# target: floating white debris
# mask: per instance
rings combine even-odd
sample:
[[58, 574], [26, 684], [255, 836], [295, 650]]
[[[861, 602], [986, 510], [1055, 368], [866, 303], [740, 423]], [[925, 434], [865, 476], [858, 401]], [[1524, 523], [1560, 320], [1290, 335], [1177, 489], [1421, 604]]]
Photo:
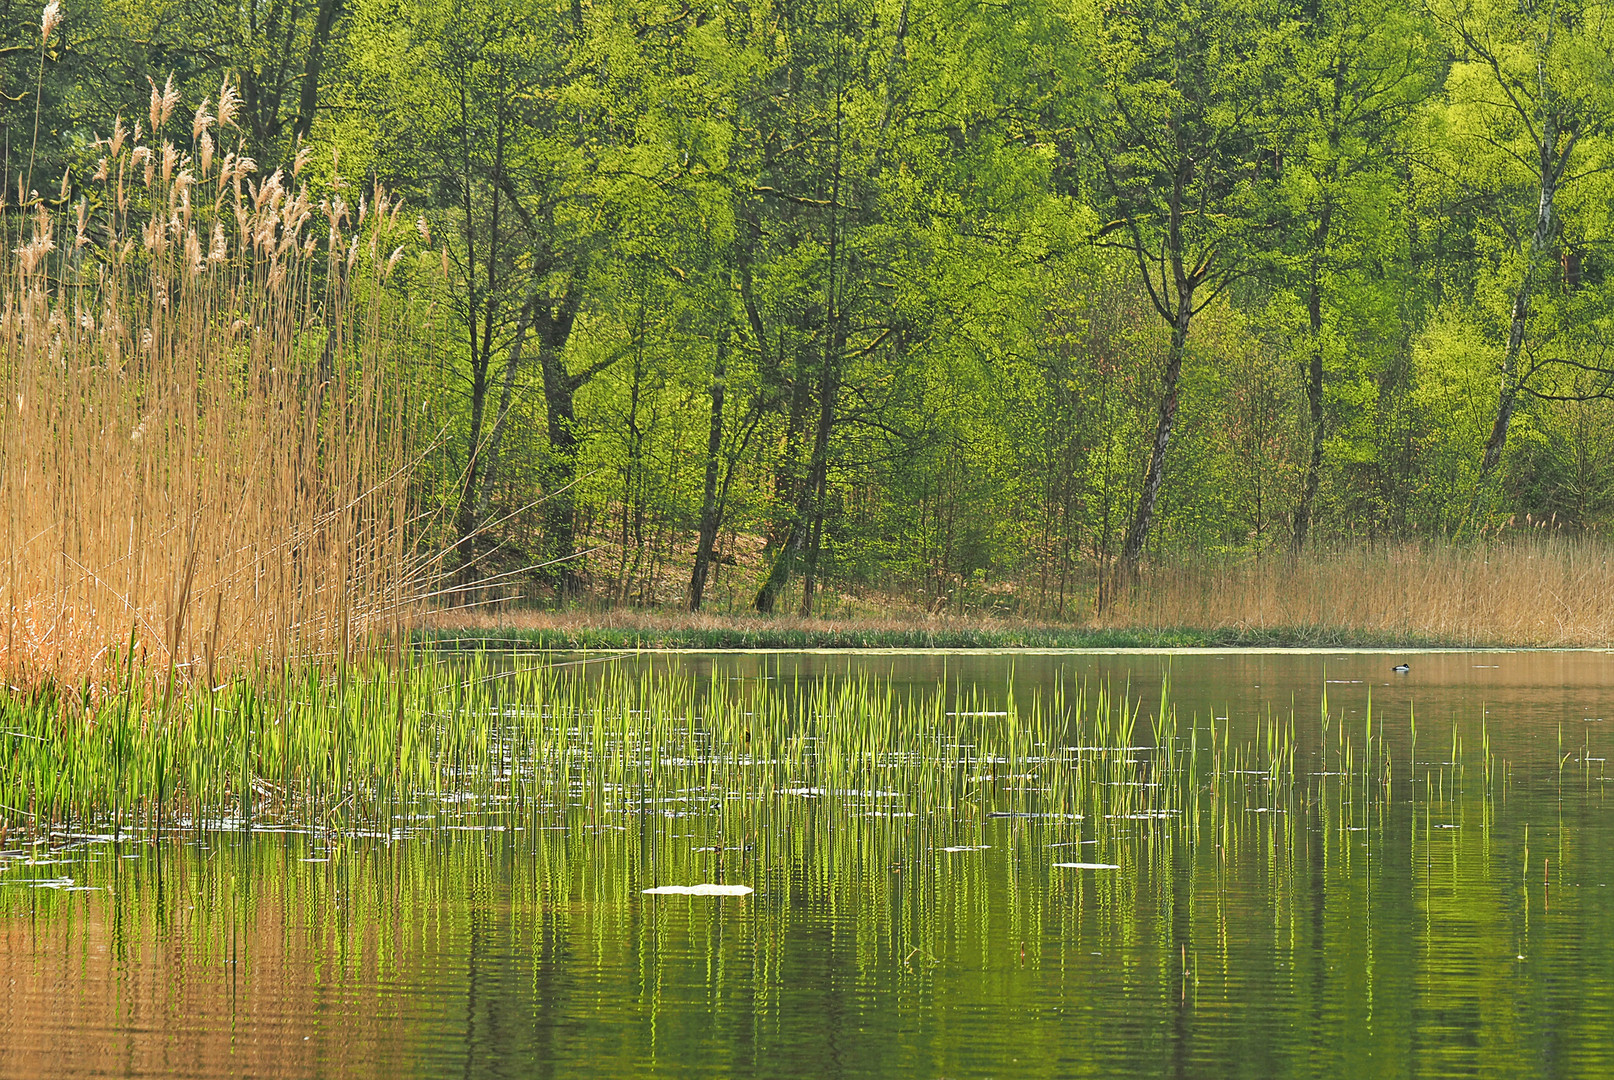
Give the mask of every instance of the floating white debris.
[[959, 845], [944, 847], [942, 850], [949, 853], [968, 852], [985, 850], [989, 850], [989, 845]]
[[[1067, 751], [1083, 753], [1134, 752], [1152, 751], [1158, 748], [1154, 746], [1122, 746], [1075, 745], [1064, 747]], [[1217, 719], [1225, 720], [1227, 717], [1218, 717]]]
[[56, 878], [42, 879], [30, 879], [14, 880], [8, 883], [39, 889], [48, 889], [78, 891], [83, 891], [75, 888], [75, 878], [65, 876]]
[[1056, 868], [1091, 870], [1109, 870], [1120, 869], [1119, 864], [1082, 862], [1062, 862], [1051, 865]]
[[652, 895], [730, 896], [744, 896], [754, 893], [753, 888], [743, 885], [707, 884], [689, 886], [671, 885], [657, 886], [643, 890], [643, 894]]
[[995, 811], [987, 814], [987, 818], [1012, 819], [1053, 819], [1083, 821], [1083, 814], [1015, 812]]

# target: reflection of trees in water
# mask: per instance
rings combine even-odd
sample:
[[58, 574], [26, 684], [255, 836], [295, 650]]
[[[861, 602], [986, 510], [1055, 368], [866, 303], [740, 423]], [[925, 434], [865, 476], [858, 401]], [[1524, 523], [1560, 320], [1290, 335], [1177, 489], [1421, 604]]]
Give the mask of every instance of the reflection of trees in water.
[[[1099, 1070], [1229, 1067], [1256, 1052], [1268, 1075], [1344, 1074], [1410, 1042], [1439, 1074], [1477, 1063], [1497, 1039], [1535, 1047], [1547, 1032], [1589, 1060], [1608, 1060], [1610, 1028], [1574, 1000], [1611, 973], [1590, 939], [1602, 897], [1576, 894], [1609, 868], [1600, 846], [1540, 825], [1601, 791], [1600, 764], [1575, 758], [1560, 789], [1516, 782], [1487, 749], [1426, 726], [1415, 749], [1377, 723], [1316, 717], [1304, 748], [1289, 717], [1194, 725], [1073, 686], [1030, 706], [939, 695], [907, 700], [870, 678], [771, 693], [707, 683], [698, 720], [692, 679], [552, 681], [548, 710], [503, 710], [502, 765], [468, 776], [404, 832], [189, 834], [157, 844], [96, 845], [34, 870], [10, 863], [0, 895], [0, 985], [13, 986], [0, 1051], [47, 1074], [80, 1066], [84, 1031], [109, 1067], [203, 1072], [496, 1073], [510, 1063], [623, 1076], [690, 1065], [729, 1070], [990, 1072], [1011, 1057], [1054, 1064], [1074, 1051]], [[712, 881], [754, 885], [747, 898], [644, 897], [645, 887]], [[51, 875], [98, 888], [83, 894], [18, 887], [18, 877]], [[1496, 961], [1517, 955], [1552, 957], [1551, 971]], [[1562, 891], [1542, 896], [1543, 858]], [[1059, 868], [1056, 863], [1113, 863], [1115, 870]], [[1521, 825], [1537, 820], [1527, 861]]]

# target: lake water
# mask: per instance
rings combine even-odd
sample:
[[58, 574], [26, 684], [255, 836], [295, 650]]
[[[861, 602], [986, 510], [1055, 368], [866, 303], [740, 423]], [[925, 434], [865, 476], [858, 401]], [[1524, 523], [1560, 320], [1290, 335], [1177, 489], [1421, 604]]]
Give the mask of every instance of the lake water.
[[[10, 840], [0, 861], [0, 1076], [333, 1076], [1516, 1077], [1614, 1077], [1614, 824], [1604, 759], [1614, 747], [1614, 656], [1602, 652], [693, 654], [596, 661], [641, 669], [676, 668], [756, 694], [864, 673], [913, 695], [947, 687], [947, 715], [991, 714], [1085, 679], [1144, 700], [1137, 740], [1147, 744], [1165, 675], [1181, 743], [1255, 745], [1293, 717], [1294, 785], [1216, 802], [1203, 826], [1139, 815], [1005, 813], [988, 799], [933, 814], [912, 798], [885, 813], [874, 790], [812, 815], [775, 810], [823, 792], [663, 794], [633, 810], [575, 807], [563, 817], [489, 818], [367, 835], [300, 829]], [[746, 883], [749, 896], [655, 896], [641, 890], [671, 880]], [[1346, 740], [1388, 762], [1382, 781], [1349, 773]]]

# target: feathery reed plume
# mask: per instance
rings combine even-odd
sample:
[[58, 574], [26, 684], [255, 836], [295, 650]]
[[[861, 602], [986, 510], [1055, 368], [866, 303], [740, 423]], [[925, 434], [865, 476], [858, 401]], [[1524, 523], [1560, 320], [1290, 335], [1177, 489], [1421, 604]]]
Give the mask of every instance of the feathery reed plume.
[[40, 55], [38, 71], [36, 78], [36, 111], [25, 188], [32, 189], [32, 174], [37, 150], [38, 132], [42, 106], [42, 82], [47, 46], [52, 34], [63, 18], [59, 0], [49, 0], [42, 12]]
[[[179, 679], [322, 654], [345, 655], [374, 631], [394, 629], [425, 565], [408, 547], [410, 459], [402, 415], [401, 350], [407, 346], [409, 291], [385, 285], [413, 244], [414, 230], [374, 217], [361, 238], [346, 219], [332, 218], [327, 238], [311, 228], [317, 200], [278, 173], [254, 184], [252, 162], [237, 151], [214, 163], [210, 149], [194, 157], [157, 136], [179, 102], [172, 81], [151, 91], [152, 146], [116, 123], [95, 178], [103, 190], [60, 217], [36, 204], [24, 235], [0, 239], [0, 536], [0, 672], [16, 686], [100, 680], [116, 652], [139, 652], [149, 672]], [[204, 140], [233, 121], [235, 94], [226, 83], [216, 119], [199, 108], [192, 131]]]

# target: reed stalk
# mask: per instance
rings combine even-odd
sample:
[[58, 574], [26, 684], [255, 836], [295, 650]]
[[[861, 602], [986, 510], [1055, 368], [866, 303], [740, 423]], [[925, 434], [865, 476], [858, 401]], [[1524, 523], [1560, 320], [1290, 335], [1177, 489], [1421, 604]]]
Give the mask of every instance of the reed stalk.
[[238, 144], [236, 91], [225, 82], [215, 111], [204, 101], [181, 135], [176, 92], [153, 88], [148, 125], [117, 123], [82, 194], [58, 211], [36, 199], [14, 210], [0, 244], [0, 589], [0, 670], [14, 688], [118, 682], [134, 670], [163, 676], [165, 701], [175, 684], [216, 683], [245, 668], [268, 672], [313, 656], [344, 658], [395, 623], [421, 588], [425, 563], [413, 545], [405, 362], [413, 331], [426, 315], [409, 300], [403, 277], [420, 271], [398, 201], [380, 188], [361, 192], [335, 172], [320, 191], [279, 171], [264, 177]]

